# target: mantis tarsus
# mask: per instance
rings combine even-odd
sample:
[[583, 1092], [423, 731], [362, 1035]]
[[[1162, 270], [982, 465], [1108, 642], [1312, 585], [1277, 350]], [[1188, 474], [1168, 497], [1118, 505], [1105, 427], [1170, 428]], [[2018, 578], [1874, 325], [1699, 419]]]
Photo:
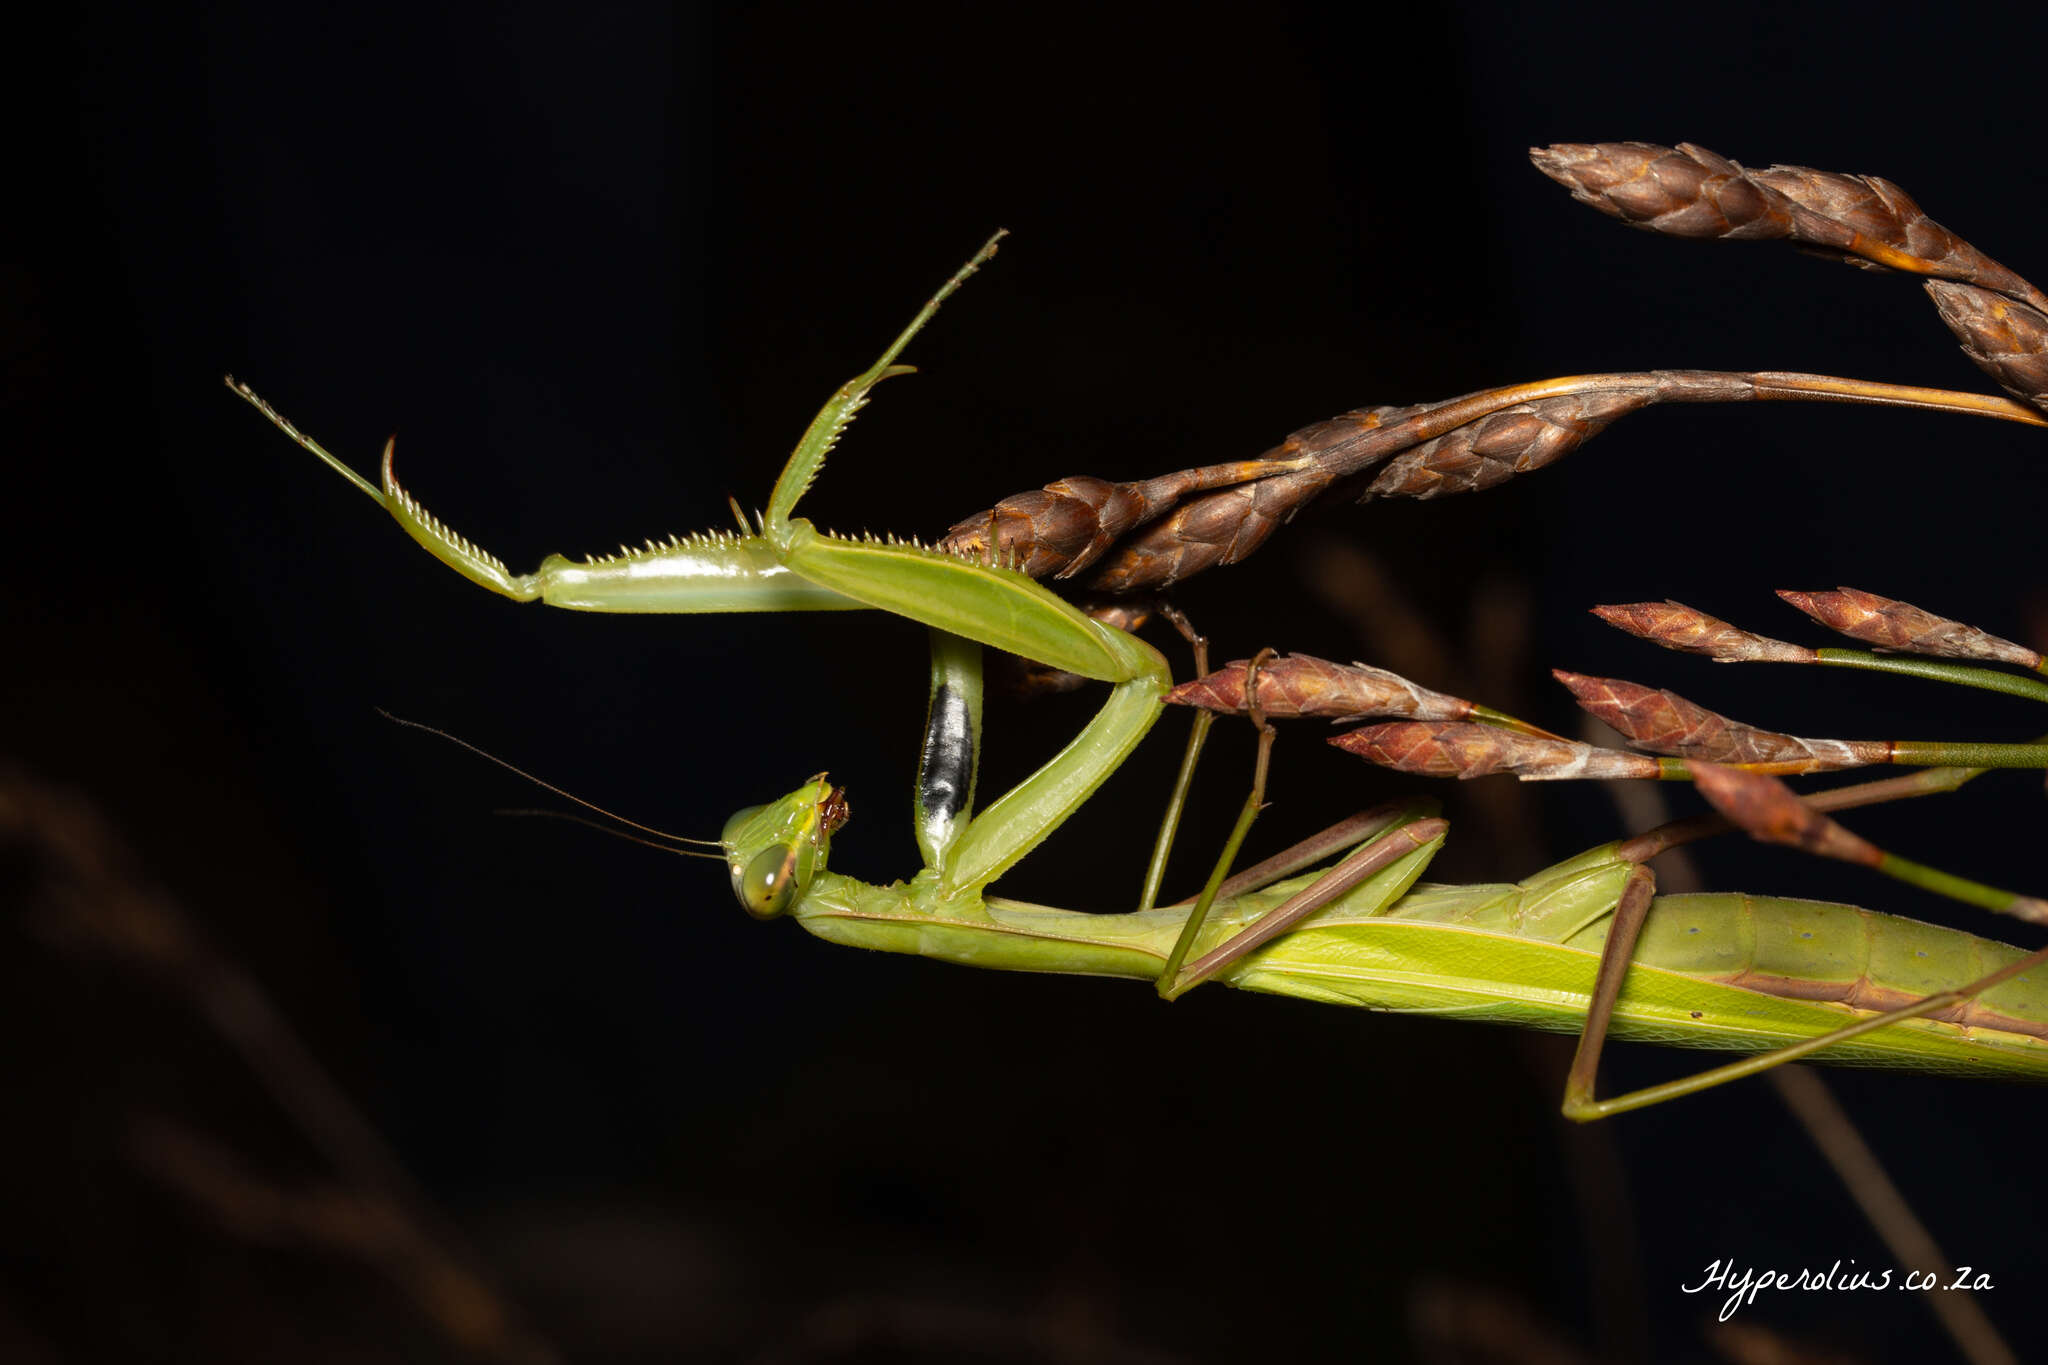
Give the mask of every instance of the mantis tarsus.
[[[1602, 846], [1511, 886], [1417, 886], [1446, 829], [1424, 804], [1378, 809], [1220, 886], [1208, 904], [1093, 916], [986, 897], [985, 888], [1073, 814], [1144, 738], [1172, 681], [1164, 658], [1133, 636], [1104, 626], [1004, 564], [934, 551], [909, 541], [833, 537], [794, 513], [834, 443], [880, 381], [908, 370], [896, 358], [947, 296], [995, 251], [994, 238], [938, 291], [872, 367], [841, 387], [810, 422], [757, 523], [577, 563], [552, 555], [533, 574], [517, 575], [424, 511], [396, 481], [387, 443], [380, 488], [364, 480], [231, 379], [230, 386], [386, 510], [432, 554], [472, 581], [510, 598], [611, 613], [882, 609], [933, 628], [932, 719], [916, 797], [922, 868], [907, 882], [875, 887], [826, 871], [830, 836], [847, 815], [843, 795], [820, 775], [777, 802], [734, 815], [720, 840], [741, 905], [761, 919], [787, 914], [828, 940], [991, 967], [1155, 979], [1170, 996], [1212, 977], [1245, 988], [1388, 1010], [1441, 1013], [1563, 1030], [1585, 1027], [1582, 1058], [1596, 1057], [1610, 1008], [1615, 1036], [1738, 1051], [1790, 1050], [1608, 1102], [1591, 1101], [1589, 1074], [1567, 1098], [1566, 1113], [1585, 1119], [1670, 1098], [1824, 1046], [1826, 1060], [1970, 1074], [2048, 1079], [2048, 987], [2016, 974], [2033, 957], [1971, 935], [1830, 904], [1724, 895], [1664, 898], [1648, 923], [1620, 998], [1594, 1004], [1596, 967], [1612, 989], [1625, 963], [1603, 949], [1618, 906], [1638, 920], [1651, 909], [1649, 879], [1624, 844]], [[1107, 704], [1059, 754], [976, 816], [972, 811], [974, 762], [980, 741], [980, 644], [1113, 686]], [[1282, 461], [1213, 467], [1219, 485], [1288, 468]], [[1332, 872], [1288, 877], [1352, 844], [1357, 847]]]

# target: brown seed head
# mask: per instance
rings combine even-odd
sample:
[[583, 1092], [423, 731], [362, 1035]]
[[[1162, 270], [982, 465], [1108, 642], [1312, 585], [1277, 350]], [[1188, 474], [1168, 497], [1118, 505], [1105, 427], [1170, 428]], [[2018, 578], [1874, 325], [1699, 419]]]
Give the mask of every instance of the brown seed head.
[[1769, 731], [1734, 721], [1671, 692], [1619, 679], [1605, 679], [1553, 669], [1553, 675], [1573, 692], [1581, 707], [1625, 736], [1634, 746], [1656, 752], [1731, 764], [1770, 764], [1782, 771], [1830, 771], [1888, 760], [1888, 744], [1802, 738]]
[[1750, 182], [1739, 166], [1704, 149], [1685, 144], [1676, 148], [1640, 142], [1614, 142], [1593, 144], [1558, 144], [1529, 152], [1538, 169], [1571, 191], [1575, 199], [1633, 226], [1666, 235], [1696, 238], [1766, 239], [1786, 237], [1791, 231], [1789, 208], [1782, 196]]
[[1668, 601], [1661, 603], [1647, 602], [1593, 607], [1592, 612], [1613, 626], [1669, 649], [1706, 656], [1722, 662], [1751, 661], [1811, 663], [1815, 656], [1813, 650], [1749, 632], [1678, 602]]
[[1216, 565], [1235, 563], [1248, 556], [1299, 510], [1320, 495], [1336, 476], [1323, 468], [1307, 468], [1204, 494], [1182, 503], [1169, 514], [1118, 543], [1102, 560], [1087, 585], [1094, 591], [1115, 594], [1163, 588]]
[[[1824, 218], [1839, 223], [1846, 230], [1895, 247], [1908, 248], [1909, 222], [1929, 222], [1913, 201], [1888, 182], [1854, 175], [1822, 171], [1807, 167], [1778, 165], [1747, 173], [1750, 179], [1782, 194], [1793, 203]], [[1929, 243], [1938, 252], [1945, 243]], [[1946, 237], [1954, 236], [1932, 225]]]
[[1332, 738], [1331, 744], [1377, 765], [1420, 775], [1468, 779], [1506, 771], [1526, 780], [1655, 778], [1662, 772], [1658, 759], [1564, 740], [1523, 735], [1492, 726], [1448, 721], [1401, 721], [1363, 727]]
[[1872, 268], [1906, 269], [1944, 279], [1963, 280], [2037, 300], [2039, 294], [2028, 282], [1928, 216], [1901, 187], [1879, 176], [1849, 175], [1796, 166], [1777, 166], [1746, 172], [1753, 183], [1781, 194], [1795, 206], [1792, 238], [1810, 247], [1842, 253], [1847, 263]]
[[2048, 412], [2048, 315], [2036, 307], [1972, 285], [1933, 280], [1925, 285], [1942, 318], [1959, 341], [1966, 355], [2005, 389], [2037, 408]]
[[1745, 772], [1703, 760], [1691, 763], [1694, 779], [1703, 796], [1728, 820], [1758, 840], [1801, 848], [1813, 854], [1874, 867], [1883, 859], [1881, 851], [1824, 814], [1810, 808], [1777, 778]]
[[1125, 486], [1081, 475], [1003, 499], [992, 508], [965, 519], [951, 527], [941, 542], [943, 548], [968, 558], [1012, 565], [1034, 579], [1062, 573], [1099, 555], [1133, 524], [1143, 507]]
[[1510, 406], [1394, 456], [1371, 482], [1365, 496], [1393, 496], [1425, 499], [1489, 488], [1518, 475], [1540, 469], [1580, 446], [1617, 418], [1655, 402], [1659, 395], [1653, 387], [1554, 397]]
[[[1471, 702], [1427, 689], [1391, 672], [1362, 664], [1344, 665], [1305, 655], [1289, 655], [1267, 661], [1259, 670], [1258, 697], [1262, 711], [1269, 717], [1314, 716], [1348, 719], [1395, 716], [1417, 719], [1463, 719], [1473, 711]], [[1166, 701], [1231, 714], [1246, 714], [1245, 686], [1248, 662], [1241, 659], [1174, 689]]]
[[2048, 311], [2048, 296], [1929, 217], [1900, 187], [1880, 177], [1843, 174], [1790, 165], [1751, 170], [1695, 144], [1661, 145], [1625, 142], [1559, 145], [1530, 153], [1540, 171], [1570, 188], [1576, 199], [1635, 226], [1671, 236], [1740, 239], [1784, 238], [1866, 268], [1900, 270], [1978, 285]]
[[2033, 669], [2042, 662], [2040, 653], [1898, 600], [1843, 586], [1834, 592], [1779, 590], [1779, 597], [1830, 629], [1885, 650], [1930, 656], [2010, 663]]

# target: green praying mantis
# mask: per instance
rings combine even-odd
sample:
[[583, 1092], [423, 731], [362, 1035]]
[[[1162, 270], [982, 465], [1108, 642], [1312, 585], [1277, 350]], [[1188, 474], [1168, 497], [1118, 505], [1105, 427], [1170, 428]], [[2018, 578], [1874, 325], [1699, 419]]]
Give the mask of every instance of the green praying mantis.
[[[1331, 1003], [1581, 1032], [1563, 1111], [1584, 1120], [1656, 1103], [1819, 1051], [1825, 1061], [1982, 1076], [2048, 1080], [2048, 979], [2024, 974], [2042, 958], [1974, 935], [1835, 904], [1728, 894], [1656, 897], [1639, 848], [1626, 841], [1597, 847], [1513, 885], [1432, 886], [1418, 881], [1448, 832], [1428, 801], [1400, 803], [1366, 812], [1246, 872], [1224, 879], [1255, 798], [1200, 899], [1165, 908], [1151, 905], [1173, 826], [1163, 828], [1141, 909], [1121, 914], [1076, 913], [992, 897], [987, 888], [1075, 813], [1147, 736], [1173, 683], [1165, 658], [1139, 638], [1096, 621], [989, 552], [963, 557], [904, 540], [832, 536], [794, 513], [837, 441], [883, 379], [909, 372], [897, 359], [948, 296], [995, 253], [999, 233], [937, 291], [870, 368], [840, 387], [809, 424], [755, 523], [735, 508], [739, 531], [702, 533], [582, 562], [554, 555], [521, 576], [429, 514], [397, 483], [387, 443], [379, 485], [364, 479], [231, 378], [229, 387], [386, 510], [430, 554], [471, 581], [511, 599], [602, 612], [888, 611], [931, 628], [930, 717], [915, 798], [920, 867], [907, 881], [871, 886], [828, 870], [831, 837], [847, 820], [845, 795], [820, 774], [777, 801], [733, 815], [719, 841], [739, 903], [757, 919], [787, 917], [832, 942], [992, 968], [1151, 979], [1169, 999], [1206, 981]], [[1108, 701], [1058, 754], [977, 814], [974, 803], [983, 645], [1111, 686]], [[1757, 1055], [1698, 1075], [1603, 1101], [1592, 1095], [1600, 1045], [1609, 1036]], [[1291, 468], [1272, 460], [1233, 467], [1236, 477]]]

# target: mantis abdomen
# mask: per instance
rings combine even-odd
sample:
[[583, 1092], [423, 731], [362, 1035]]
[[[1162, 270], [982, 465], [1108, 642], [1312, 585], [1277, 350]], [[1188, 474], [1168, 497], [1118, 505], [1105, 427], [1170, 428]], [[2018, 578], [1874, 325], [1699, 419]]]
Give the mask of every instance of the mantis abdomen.
[[[1610, 916], [1629, 868], [1603, 846], [1515, 884], [1413, 885], [1435, 850], [1431, 845], [1400, 861], [1218, 977], [1237, 988], [1386, 1011], [1437, 1014], [1565, 1032], [1581, 1030]], [[1830, 1031], [1854, 1020], [1986, 974], [2025, 954], [1971, 934], [1844, 905], [1796, 899], [1716, 893], [1657, 897], [1615, 1013], [1616, 1037], [1731, 1052], [1760, 1052]], [[1000, 969], [1155, 978], [1188, 912], [1181, 906], [1128, 914], [1089, 914], [990, 898], [919, 910], [906, 887], [872, 887], [828, 874], [795, 914], [808, 930], [835, 942]], [[1817, 1059], [1846, 1064], [2048, 1081], [2048, 981], [2024, 974], [1932, 1018], [1908, 1020], [1829, 1047]], [[1232, 934], [1314, 879], [1311, 873], [1217, 905], [1202, 946]]]

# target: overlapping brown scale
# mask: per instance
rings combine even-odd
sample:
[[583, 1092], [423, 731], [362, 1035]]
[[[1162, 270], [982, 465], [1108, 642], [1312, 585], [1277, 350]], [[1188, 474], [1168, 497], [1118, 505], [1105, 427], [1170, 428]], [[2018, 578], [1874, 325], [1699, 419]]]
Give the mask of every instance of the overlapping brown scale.
[[1525, 780], [1655, 778], [1665, 775], [1659, 759], [1561, 739], [1530, 736], [1487, 725], [1456, 721], [1395, 721], [1363, 727], [1332, 738], [1331, 744], [1377, 765], [1410, 774], [1467, 779], [1498, 773], [1511, 773]]
[[1139, 502], [1116, 484], [1081, 475], [1002, 499], [992, 508], [956, 523], [939, 542], [940, 548], [971, 558], [1009, 564], [1033, 578], [1059, 574], [1099, 542], [1105, 544], [1134, 522]]
[[1661, 603], [1651, 602], [1595, 606], [1592, 613], [1617, 628], [1672, 650], [1711, 657], [1722, 662], [1755, 661], [1810, 663], [1816, 658], [1812, 649], [1755, 634], [1681, 603], [1670, 600]]
[[1934, 279], [1925, 285], [1942, 318], [1958, 340], [1965, 354], [2009, 393], [2048, 413], [2048, 315], [2040, 308], [1979, 287]]
[[1755, 172], [1695, 144], [1617, 143], [1562, 144], [1530, 151], [1533, 164], [1584, 203], [1636, 227], [1670, 236], [1743, 240], [1785, 239], [1862, 264], [1971, 283], [2048, 310], [2048, 295], [1934, 220], [1900, 187], [1884, 178], [1822, 171], [1800, 166], [1774, 166]]
[[2043, 657], [2036, 651], [1948, 618], [1944, 618], [1907, 603], [1848, 587], [1829, 592], [1778, 591], [1779, 597], [1830, 629], [1884, 649], [1920, 655], [2005, 663], [2031, 668], [2040, 667]]
[[[1463, 719], [1474, 712], [1470, 702], [1425, 688], [1389, 671], [1361, 664], [1346, 665], [1300, 654], [1272, 658], [1259, 667], [1257, 693], [1261, 710], [1269, 717], [1367, 718], [1377, 716], [1395, 716], [1418, 719]], [[1248, 661], [1238, 659], [1205, 676], [1178, 686], [1166, 701], [1228, 714], [1245, 714]]]
[[[975, 558], [986, 557], [993, 538], [996, 562], [1011, 563], [1033, 578], [1070, 577], [1086, 570], [1122, 539], [1125, 552], [1140, 544], [1141, 569], [1107, 566], [1089, 585], [1098, 592], [1121, 593], [1165, 586], [1213, 564], [1242, 558], [1351, 466], [1345, 457], [1389, 418], [1412, 410], [1381, 407], [1357, 410], [1299, 429], [1257, 460], [1210, 466], [1121, 485], [1083, 475], [1004, 499], [990, 509], [957, 522], [940, 542], [943, 548]], [[1131, 534], [1171, 511], [1172, 530], [1135, 537]]]
[[972, 558], [989, 558], [992, 539], [995, 562], [1012, 565], [1033, 578], [1071, 576], [1092, 564], [1120, 538], [1171, 509], [1191, 494], [1268, 477], [1292, 467], [1287, 443], [1265, 457], [1183, 470], [1142, 481], [1116, 483], [1089, 476], [1066, 477], [1042, 488], [1005, 498], [992, 508], [956, 523], [939, 542], [943, 549]]
[[1162, 589], [1212, 567], [1236, 563], [1249, 556], [1300, 510], [1321, 495], [1339, 476], [1329, 469], [1311, 468], [1200, 496], [1122, 543], [1108, 556], [1088, 583], [1092, 590], [1113, 594]]
[[1617, 418], [1657, 402], [1657, 390], [1649, 387], [1570, 395], [1518, 404], [1425, 442], [1389, 460], [1368, 485], [1365, 497], [1387, 496], [1425, 499], [1484, 489], [1544, 467], [1583, 444]]
[[[1824, 220], [1834, 222], [1842, 235], [1857, 234], [1904, 249], [1911, 236], [1907, 217], [1898, 211], [1901, 200], [1912, 218], [1933, 228], [1932, 233], [1922, 229], [1917, 236], [1939, 256], [1949, 254], [1957, 244], [1968, 245], [1925, 217], [1914, 202], [1889, 181], [1798, 166], [1775, 165], [1763, 170], [1743, 172], [1752, 182], [1772, 190]], [[1846, 263], [1872, 268], [1884, 268], [1861, 258], [1845, 257]], [[1791, 214], [1786, 215], [1789, 236], [1798, 236], [1798, 225]], [[1809, 228], [1805, 245], [1821, 245], [1811, 240], [1816, 226]]]
[[[1901, 187], [1881, 177], [1825, 172], [1798, 166], [1777, 166], [1747, 173], [1753, 181], [1784, 195], [1808, 213], [1794, 216], [1794, 241], [1862, 259], [1851, 262], [1910, 269], [1946, 280], [1964, 281], [2014, 296], [2047, 303], [2033, 285], [1927, 215]], [[1877, 247], [1901, 253], [1902, 260]]]
[[1656, 753], [1703, 759], [1726, 764], [1769, 764], [1782, 771], [1820, 772], [1865, 766], [1890, 760], [1890, 745], [1882, 741], [1847, 741], [1805, 738], [1759, 729], [1714, 712], [1670, 691], [1631, 682], [1553, 670], [1553, 675], [1571, 691], [1582, 708], [1623, 735], [1632, 745]]
[[1755, 184], [1737, 164], [1686, 143], [1675, 147], [1639, 142], [1608, 142], [1591, 144], [1564, 143], [1530, 150], [1531, 160], [1542, 173], [1569, 189], [1576, 200], [1633, 226], [1665, 235], [1691, 238], [1774, 239], [1792, 235], [1791, 206], [1783, 195]]

